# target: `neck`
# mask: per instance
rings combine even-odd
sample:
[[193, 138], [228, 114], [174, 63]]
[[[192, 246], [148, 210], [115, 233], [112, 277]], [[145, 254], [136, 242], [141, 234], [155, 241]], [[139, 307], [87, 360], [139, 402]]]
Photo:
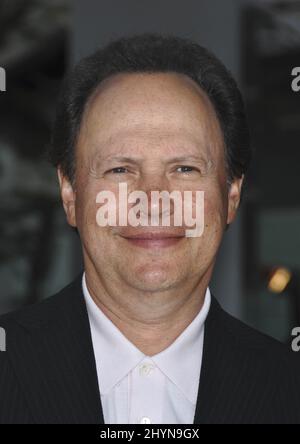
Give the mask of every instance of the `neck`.
[[[96, 304], [121, 332], [131, 342], [142, 352], [148, 356], [152, 356], [162, 351], [172, 344], [194, 319], [202, 308], [208, 283], [208, 279], [203, 279], [191, 288], [191, 285], [185, 285], [181, 287], [160, 293], [142, 294], [133, 289], [113, 288], [111, 284], [109, 290], [101, 281], [95, 273], [90, 273], [87, 269], [86, 274], [86, 283], [90, 294]], [[122, 295], [122, 300], [117, 296]]]

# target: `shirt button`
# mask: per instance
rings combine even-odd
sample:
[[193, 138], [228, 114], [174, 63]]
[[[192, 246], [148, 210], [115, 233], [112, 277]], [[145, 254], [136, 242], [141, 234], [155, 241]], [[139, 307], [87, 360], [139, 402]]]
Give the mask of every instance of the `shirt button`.
[[142, 417], [140, 420], [140, 424], [151, 424], [151, 421], [149, 417]]
[[140, 365], [139, 371], [141, 376], [147, 376], [154, 370], [154, 366], [151, 364], [145, 364], [147, 363]]

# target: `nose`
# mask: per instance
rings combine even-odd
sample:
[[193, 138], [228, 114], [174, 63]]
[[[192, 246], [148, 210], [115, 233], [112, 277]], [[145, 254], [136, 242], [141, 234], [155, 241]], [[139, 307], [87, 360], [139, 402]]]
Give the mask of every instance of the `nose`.
[[[141, 209], [142, 216], [150, 217], [151, 215], [152, 220], [159, 220], [162, 218], [167, 217], [172, 215], [174, 210], [173, 211], [174, 204], [172, 200], [167, 198], [167, 193], [171, 193], [170, 185], [168, 180], [164, 174], [158, 174], [157, 172], [152, 174], [148, 173], [143, 175], [139, 182], [139, 190], [143, 191], [147, 196], [147, 206], [142, 206]], [[162, 203], [162, 199], [167, 199], [163, 201], [165, 203]]]

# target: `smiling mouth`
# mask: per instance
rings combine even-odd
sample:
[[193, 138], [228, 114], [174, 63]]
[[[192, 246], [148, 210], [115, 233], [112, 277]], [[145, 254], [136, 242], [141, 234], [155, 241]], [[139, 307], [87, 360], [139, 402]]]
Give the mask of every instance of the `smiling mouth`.
[[154, 232], [134, 233], [127, 235], [125, 234], [120, 236], [125, 239], [132, 245], [133, 245], [145, 248], [164, 248], [173, 246], [178, 244], [181, 240], [185, 238], [185, 235], [181, 233], [170, 233], [166, 232]]

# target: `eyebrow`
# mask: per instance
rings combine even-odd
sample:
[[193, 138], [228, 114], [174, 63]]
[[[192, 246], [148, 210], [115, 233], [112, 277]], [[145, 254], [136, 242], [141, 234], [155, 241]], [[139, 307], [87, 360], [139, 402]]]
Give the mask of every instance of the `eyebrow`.
[[136, 157], [118, 156], [110, 156], [108, 157], [103, 159], [104, 162], [110, 161], [114, 161], [128, 163], [133, 163], [137, 164], [143, 159], [141, 158]]
[[207, 163], [211, 162], [211, 160], [206, 158], [202, 156], [192, 155], [188, 155], [190, 156], [183, 156], [175, 157], [169, 160], [168, 159], [168, 163], [173, 163], [178, 162], [178, 163], [182, 162], [193, 161], [199, 161]]
[[[180, 156], [174, 157], [168, 160], [167, 159], [167, 163], [177, 163], [191, 161], [199, 161], [207, 163], [213, 162], [209, 159], [207, 159], [202, 156], [192, 155], [188, 155], [190, 156]], [[138, 157], [118, 156], [110, 156], [102, 160], [105, 161], [114, 161], [128, 163], [134, 163], [136, 164], [142, 161], [143, 159]]]

